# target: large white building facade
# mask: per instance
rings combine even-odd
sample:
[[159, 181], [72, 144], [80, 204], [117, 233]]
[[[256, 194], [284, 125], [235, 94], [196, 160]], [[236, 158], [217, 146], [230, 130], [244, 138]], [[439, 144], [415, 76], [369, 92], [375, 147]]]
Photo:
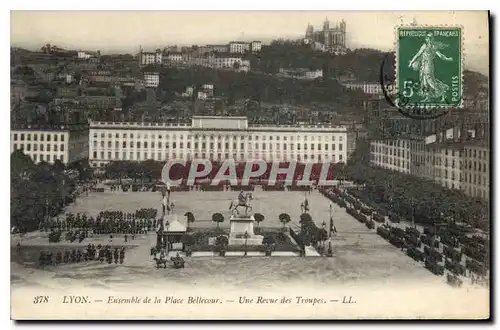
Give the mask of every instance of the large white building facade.
[[160, 52], [143, 52], [142, 49], [139, 55], [140, 59], [140, 65], [143, 66], [151, 65], [156, 64], [162, 64], [162, 53]]
[[82, 159], [88, 158], [89, 146], [89, 131], [88, 124], [76, 127], [65, 127], [65, 126], [46, 128], [32, 128], [31, 126], [11, 128], [11, 153], [20, 149], [36, 163], [44, 161], [49, 163], [53, 163], [58, 160], [65, 164], [69, 164]]
[[412, 175], [433, 181], [447, 188], [461, 190], [467, 195], [488, 200], [490, 191], [489, 170], [489, 147], [482, 141], [453, 142], [455, 141], [430, 142], [425, 139], [419, 140], [415, 139], [409, 140], [400, 139], [396, 140], [376, 140], [370, 142], [370, 161], [372, 165]]
[[257, 159], [263, 159], [267, 161], [292, 161], [317, 163], [326, 161], [333, 162], [346, 162], [348, 153], [347, 143], [348, 131], [342, 126], [321, 125], [267, 126], [248, 124], [247, 117], [194, 116], [190, 124], [133, 123], [91, 122], [90, 133], [89, 158], [92, 167], [103, 167], [112, 161], [143, 161], [149, 159], [164, 161], [171, 159], [180, 159], [189, 160], [202, 158], [217, 161], [232, 159], [236, 161], [247, 161]]

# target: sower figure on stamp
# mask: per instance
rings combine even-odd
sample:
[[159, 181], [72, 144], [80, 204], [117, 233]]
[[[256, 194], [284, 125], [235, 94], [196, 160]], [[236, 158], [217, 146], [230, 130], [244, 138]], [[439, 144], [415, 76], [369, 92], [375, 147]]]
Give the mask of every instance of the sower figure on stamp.
[[423, 102], [427, 102], [433, 99], [440, 99], [441, 103], [445, 101], [446, 94], [450, 87], [435, 77], [434, 60], [436, 56], [445, 61], [452, 61], [453, 59], [442, 54], [439, 50], [445, 48], [447, 45], [443, 43], [435, 41], [432, 33], [428, 33], [425, 38], [425, 42], [417, 53], [409, 62], [409, 67], [419, 72], [420, 88], [418, 95], [424, 97]]

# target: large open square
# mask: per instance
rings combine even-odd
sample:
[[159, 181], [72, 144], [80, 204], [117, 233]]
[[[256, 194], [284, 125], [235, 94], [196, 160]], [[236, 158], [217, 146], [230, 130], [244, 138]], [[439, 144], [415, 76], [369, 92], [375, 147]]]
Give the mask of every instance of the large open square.
[[[155, 243], [156, 237], [153, 233], [139, 236], [130, 248], [123, 266], [96, 262], [64, 265], [39, 269], [12, 261], [12, 275], [13, 285], [22, 285], [27, 283], [43, 285], [73, 285], [78, 282], [84, 285], [113, 288], [131, 285], [150, 285], [158, 280], [182, 284], [197, 283], [216, 286], [221, 285], [238, 287], [242, 286], [269, 287], [297, 281], [302, 283], [323, 284], [356, 283], [374, 281], [381, 284], [396, 281], [414, 281], [446, 285], [440, 277], [435, 276], [410, 258], [350, 216], [340, 207], [333, 205], [333, 219], [338, 232], [333, 238], [333, 257], [271, 257], [187, 257], [185, 269], [156, 269], [148, 251]], [[162, 195], [158, 192], [107, 192], [101, 193], [93, 192], [83, 196], [67, 208], [65, 212], [84, 213], [95, 216], [100, 210], [120, 210], [129, 213], [141, 208], [157, 208], [161, 215]], [[185, 212], [190, 211], [195, 215], [194, 229], [217, 226], [211, 220], [212, 213], [220, 212], [226, 219], [221, 226], [228, 228], [230, 215], [229, 202], [237, 197], [238, 192], [210, 192], [192, 191], [188, 192], [173, 192], [171, 198], [175, 205], [175, 211], [181, 221]], [[265, 192], [258, 189], [253, 192], [252, 211], [261, 213], [266, 217], [260, 226], [277, 228], [283, 225], [278, 220], [279, 213], [288, 213], [292, 219], [290, 226], [298, 226], [298, 220], [301, 213], [300, 205], [304, 199], [305, 192]], [[323, 221], [329, 224], [329, 201], [318, 192], [307, 194], [311, 209], [310, 214], [319, 227]]]

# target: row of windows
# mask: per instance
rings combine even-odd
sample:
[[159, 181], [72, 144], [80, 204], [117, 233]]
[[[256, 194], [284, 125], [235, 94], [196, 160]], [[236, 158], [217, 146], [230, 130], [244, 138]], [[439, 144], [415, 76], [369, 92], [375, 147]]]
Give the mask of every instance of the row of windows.
[[387, 153], [389, 149], [390, 150], [408, 150], [411, 148], [404, 147], [398, 148], [400, 147], [394, 147], [383, 145], [373, 145], [373, 144], [370, 146], [371, 152]]
[[[94, 132], [92, 138], [97, 139], [99, 135], [101, 139], [106, 139], [106, 135], [108, 139], [116, 138], [114, 139], [120, 139], [120, 134], [118, 133], [112, 134], [111, 132], [107, 134]], [[148, 139], [149, 135], [145, 132], [144, 136], [140, 133], [135, 134], [133, 133], [122, 133], [121, 138], [138, 139]], [[214, 140], [216, 136], [212, 135], [208, 136], [204, 135], [194, 135], [195, 141], [200, 139], [205, 140], [207, 139]], [[224, 136], [218, 135], [216, 140], [222, 140], [223, 138], [226, 140], [237, 139], [237, 136], [233, 136], [227, 135]], [[279, 142], [281, 138], [285, 141], [287, 141], [287, 136], [269, 136], [269, 141], [273, 141], [273, 139]], [[323, 136], [316, 136], [312, 135], [314, 136], [310, 136], [310, 141], [319, 141], [323, 141]], [[151, 139], [154, 140], [157, 138], [162, 141], [164, 135], [151, 134]], [[260, 137], [262, 141], [266, 141], [267, 137], [266, 135], [261, 136], [253, 136], [255, 141], [259, 141]], [[303, 136], [297, 135], [297, 140], [308, 141], [308, 136], [306, 135]], [[177, 135], [173, 134], [172, 136], [168, 135], [165, 135], [165, 139], [168, 140], [172, 137], [173, 140], [177, 139]], [[331, 141], [336, 141], [336, 135], [331, 135]], [[180, 134], [179, 135], [180, 140], [184, 140], [185, 136], [186, 135]], [[187, 140], [191, 140], [193, 137], [192, 135], [187, 135]], [[343, 141], [343, 137], [339, 136], [337, 141], [342, 142]], [[253, 137], [251, 135], [247, 136], [249, 141], [252, 141]], [[242, 135], [243, 136], [239, 136], [240, 140], [245, 140], [246, 137]], [[290, 136], [290, 141], [294, 141], [294, 136]], [[330, 139], [325, 136], [324, 142], [326, 142]]]
[[[371, 145], [371, 151], [380, 152], [387, 152], [387, 146], [400, 147], [409, 147], [410, 143], [407, 141], [403, 141], [397, 140], [399, 141], [388, 141], [381, 145], [376, 143]], [[487, 150], [465, 149], [465, 156], [470, 157], [482, 159], [487, 159]], [[436, 153], [443, 153], [447, 156], [449, 155], [454, 156], [458, 156], [463, 157], [464, 153], [463, 150], [459, 150], [444, 148], [439, 150], [434, 149]], [[417, 144], [419, 145], [413, 146], [423, 150], [423, 145]], [[391, 150], [391, 148], [388, 149]]]
[[[483, 174], [487, 172], [487, 163], [482, 163], [474, 161], [475, 162], [469, 161], [465, 161], [466, 165], [468, 164], [468, 168], [469, 170], [480, 171], [482, 170]], [[467, 169], [467, 166], [464, 168]]]
[[467, 187], [469, 188], [465, 190], [468, 195], [473, 196], [477, 196], [485, 199], [489, 199], [489, 191], [474, 187]]
[[486, 150], [479, 150], [473, 149], [475, 150], [469, 149], [465, 149], [465, 153], [464, 154], [464, 150], [461, 150], [449, 149], [446, 148], [439, 153], [443, 153], [447, 156], [449, 155], [454, 156], [467, 157], [472, 158], [485, 159], [487, 158], [487, 154]]
[[[108, 160], [145, 160], [149, 159], [160, 160], [165, 160], [169, 158], [167, 154], [142, 152], [121, 152], [121, 159], [120, 156], [120, 152], [106, 152], [101, 151], [98, 156], [98, 151], [93, 151], [93, 159]], [[290, 160], [295, 159], [298, 161], [305, 160], [317, 160], [320, 162], [324, 160], [336, 161], [336, 156], [322, 155], [306, 155], [308, 154], [300, 155], [291, 155], [291, 156], [279, 154], [274, 155], [277, 159], [281, 159], [285, 158]], [[223, 153], [218, 153], [216, 157], [214, 153], [209, 153], [209, 159], [229, 159], [229, 153], [221, 154]], [[207, 158], [207, 153], [194, 153], [193, 155], [189, 154], [186, 155], [187, 159], [195, 158], [195, 159], [200, 157], [203, 159]], [[232, 154], [232, 159], [239, 160], [252, 159], [251, 155], [247, 155], [247, 157], [242, 153], [238, 159], [236, 154]], [[267, 155], [255, 154], [255, 159], [262, 159], [260, 158], [272, 159], [273, 155]], [[343, 161], [343, 155], [339, 155], [338, 161]], [[173, 153], [171, 158], [174, 159], [177, 157], [177, 153]], [[180, 152], [179, 157], [184, 160], [184, 154]]]
[[[404, 150], [398, 149], [397, 148], [397, 152], [391, 148], [388, 149], [384, 147], [379, 148], [381, 149], [375, 148], [375, 152], [377, 152], [385, 155], [396, 156], [397, 154], [397, 157], [405, 157], [405, 153]], [[406, 157], [408, 158], [410, 157], [410, 153], [407, 149], [406, 153]], [[389, 152], [386, 151], [388, 150]]]
[[479, 185], [489, 186], [489, 181], [486, 176], [477, 175], [477, 174], [472, 175], [471, 173], [468, 173], [468, 176], [466, 173], [465, 175], [461, 175], [461, 180], [463, 176], [463, 181], [470, 184]]
[[[450, 179], [454, 181], [459, 178], [459, 181], [469, 183], [481, 185], [489, 185], [488, 180], [487, 182], [486, 176], [476, 175], [477, 174], [471, 175], [471, 173], [467, 174], [462, 174], [459, 176], [455, 174], [455, 171], [449, 171], [446, 169], [437, 169], [433, 168], [435, 169], [431, 169], [432, 175], [435, 177], [441, 177], [443, 181]], [[405, 168], [405, 162], [400, 162], [399, 158], [397, 161], [389, 157], [388, 162], [383, 163], [393, 166], [401, 167]], [[406, 163], [406, 168], [409, 169], [409, 165], [410, 164]], [[376, 161], [381, 162], [377, 158]]]
[[[390, 140], [392, 141], [387, 141], [382, 143], [383, 145], [397, 147], [408, 147], [410, 146], [410, 142], [409, 141], [397, 140], [394, 141]], [[377, 143], [376, 141], [375, 143]]]
[[[474, 161], [465, 161], [465, 167], [462, 161], [456, 162], [455, 163], [455, 159], [451, 159], [451, 161], [448, 161], [448, 158], [444, 158], [444, 167], [448, 167], [466, 170], [468, 169], [470, 170], [487, 172], [487, 164]], [[438, 157], [432, 158], [428, 156], [427, 157], [427, 162], [430, 163], [435, 166], [443, 166], [443, 163], [442, 158]]]
[[19, 144], [19, 149], [17, 143], [13, 143], [13, 150], [22, 149], [22, 150], [31, 151], [33, 145], [33, 151], [45, 151], [49, 152], [52, 151], [57, 152], [59, 151], [64, 152], [64, 144], [59, 144], [59, 149], [57, 144], [52, 145], [50, 144], [44, 144], [32, 143], [34, 144], [29, 143], [23, 144]]
[[471, 157], [481, 159], [487, 159], [487, 154], [486, 150], [482, 150], [482, 151], [473, 149], [475, 150], [472, 151], [471, 149], [467, 149], [465, 150], [466, 154], [466, 157]]
[[[404, 163], [402, 160], [400, 163], [400, 159], [394, 160], [391, 157], [387, 158], [387, 156], [383, 157], [382, 159], [380, 155], [372, 155], [371, 159], [380, 162], [381, 158], [386, 164], [388, 160], [390, 165], [395, 165], [399, 166]], [[482, 167], [481, 164], [477, 164], [474, 161], [474, 171], [481, 171], [481, 168], [486, 174], [486, 165], [487, 164], [483, 163]], [[460, 164], [455, 164], [455, 160], [453, 159], [451, 163], [451, 168], [453, 169], [457, 168], [458, 169], [463, 169], [462, 166], [461, 161]], [[435, 159], [434, 166], [441, 166], [442, 164], [440, 157], [439, 159]], [[446, 158], [445, 161], [445, 167], [448, 167], [448, 162]], [[469, 162], [469, 169], [471, 169], [472, 163], [473, 162]], [[419, 162], [415, 162], [415, 163], [418, 167]], [[444, 170], [447, 171], [447, 169]]]
[[50, 155], [46, 155], [42, 154], [38, 155], [39, 154], [35, 154], [31, 155], [34, 162], [36, 162], [40, 161], [40, 162], [44, 161], [51, 162], [51, 161], [54, 162], [58, 159], [60, 159], [62, 163], [63, 161], [64, 163], [64, 155], [62, 154], [58, 155], [54, 154]]
[[[147, 141], [134, 143], [134, 141], [122, 141], [121, 147], [119, 141], [115, 141], [114, 148], [136, 148], [140, 149], [142, 148], [147, 149], [149, 145], [152, 149], [156, 148], [170, 148], [170, 142], [163, 143], [160, 140], [157, 144], [153, 141], [149, 144]], [[296, 145], [297, 150], [301, 150], [301, 146], [303, 146], [303, 150], [316, 150], [321, 151], [323, 147], [325, 151], [329, 151], [329, 144], [299, 144], [295, 145], [294, 143], [289, 144], [282, 144], [276, 143], [275, 146], [276, 150], [282, 149], [287, 151], [287, 149], [294, 150]], [[216, 145], [213, 141], [209, 143], [204, 142], [200, 143], [194, 141], [194, 149], [205, 149], [209, 146], [210, 150], [214, 150], [214, 146], [217, 146], [217, 149], [222, 149], [223, 144], [219, 141]], [[268, 149], [273, 151], [273, 144], [269, 143], [262, 143], [260, 149], [264, 150]], [[232, 150], [237, 149], [237, 143], [231, 143], [225, 142], [224, 146], [227, 151], [232, 145]], [[172, 142], [172, 148], [184, 148], [184, 143]], [[112, 141], [107, 141], [107, 148], [112, 148], [113, 146]], [[338, 143], [338, 150], [343, 152], [343, 145]], [[94, 139], [93, 144], [93, 148], [98, 148], [98, 143]], [[190, 149], [192, 145], [190, 141], [186, 143], [186, 148]], [[101, 140], [100, 147], [105, 149], [105, 142]], [[240, 142], [240, 149], [245, 150], [245, 144]], [[331, 150], [336, 151], [336, 144], [331, 144]], [[255, 149], [259, 150], [259, 143], [254, 143]], [[249, 143], [247, 145], [247, 149], [251, 149], [253, 144]]]
[[[447, 167], [451, 166], [451, 168], [469, 169], [470, 170], [487, 172], [487, 168], [486, 163], [482, 163], [474, 161], [465, 161], [465, 167], [462, 166], [462, 162], [456, 163], [454, 158], [450, 160], [452, 161], [448, 161], [448, 158], [444, 157], [444, 166]], [[411, 160], [417, 163], [422, 163], [424, 159], [429, 163], [435, 166], [443, 166], [443, 159], [438, 156], [435, 157], [427, 155], [426, 157], [412, 155]], [[393, 153], [392, 150], [389, 150], [389, 156], [404, 157], [404, 153], [399, 151]], [[407, 152], [407, 157], [409, 157], [409, 152]]]
[[33, 141], [38, 141], [38, 137], [40, 136], [40, 141], [45, 141], [50, 142], [51, 140], [55, 142], [59, 141], [64, 142], [65, 140], [65, 134], [39, 133], [14, 133], [13, 136], [13, 141], [26, 141], [31, 141], [33, 138]]
[[373, 156], [371, 157], [372, 161], [374, 161], [378, 163], [392, 165], [390, 166], [395, 166], [404, 168], [409, 169], [409, 162], [402, 161], [399, 159], [393, 159], [392, 157], [384, 156], [376, 155], [378, 156]]

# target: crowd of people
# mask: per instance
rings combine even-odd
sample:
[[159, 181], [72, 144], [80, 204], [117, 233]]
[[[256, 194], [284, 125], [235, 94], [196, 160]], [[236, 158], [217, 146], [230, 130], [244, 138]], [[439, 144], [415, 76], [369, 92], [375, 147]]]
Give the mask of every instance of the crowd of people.
[[89, 244], [83, 251], [79, 249], [67, 250], [54, 252], [50, 251], [41, 251], [39, 258], [39, 266], [50, 266], [62, 264], [87, 262], [90, 261], [100, 261], [101, 263], [105, 261], [109, 264], [115, 263], [116, 264], [123, 264], [125, 256], [125, 248], [112, 247], [108, 245], [104, 246], [100, 244], [96, 246], [93, 244]]

